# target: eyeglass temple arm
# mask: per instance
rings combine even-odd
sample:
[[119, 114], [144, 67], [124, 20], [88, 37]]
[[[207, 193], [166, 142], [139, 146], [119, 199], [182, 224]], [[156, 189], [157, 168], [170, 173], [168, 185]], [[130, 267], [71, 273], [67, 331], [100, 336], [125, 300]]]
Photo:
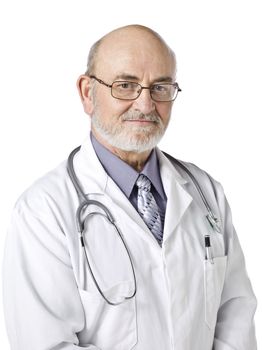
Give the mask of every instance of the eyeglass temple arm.
[[112, 84], [110, 85], [111, 84], [106, 84], [105, 82], [100, 79], [96, 78], [95, 76], [91, 75], [90, 78], [94, 79], [100, 83], [110, 88], [112, 88]]

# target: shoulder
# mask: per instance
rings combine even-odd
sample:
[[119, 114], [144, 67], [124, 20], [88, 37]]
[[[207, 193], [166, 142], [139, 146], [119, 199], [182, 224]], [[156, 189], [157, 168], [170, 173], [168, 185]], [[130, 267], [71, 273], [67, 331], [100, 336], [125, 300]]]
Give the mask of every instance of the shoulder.
[[64, 161], [55, 168], [45, 174], [39, 178], [19, 196], [14, 209], [19, 213], [30, 210], [33, 213], [38, 213], [41, 217], [48, 209], [53, 210], [57, 205], [57, 199], [63, 200], [66, 196], [68, 191], [67, 190], [70, 180], [67, 171], [66, 161]]
[[223, 189], [221, 183], [208, 173], [208, 172], [197, 165], [193, 163], [179, 160], [180, 163], [184, 165], [203, 186], [212, 189], [212, 190], [217, 197], [218, 193], [218, 192], [222, 191], [223, 193]]

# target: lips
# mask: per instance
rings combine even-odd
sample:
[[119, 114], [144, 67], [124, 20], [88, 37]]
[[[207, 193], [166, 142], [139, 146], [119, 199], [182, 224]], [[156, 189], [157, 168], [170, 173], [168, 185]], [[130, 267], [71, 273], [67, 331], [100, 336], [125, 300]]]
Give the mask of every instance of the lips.
[[154, 113], [150, 114], [144, 114], [140, 112], [136, 111], [129, 111], [122, 115], [122, 121], [127, 121], [132, 123], [132, 122], [137, 124], [144, 125], [149, 124], [147, 125], [152, 125], [152, 123], [157, 124], [159, 124], [161, 121], [159, 116]]
[[154, 116], [149, 116], [151, 117], [135, 118], [124, 118], [123, 121], [135, 122], [140, 123], [159, 123], [159, 122], [158, 118]]
[[134, 119], [128, 119], [124, 121], [134, 122], [145, 123], [150, 123], [155, 122], [157, 121], [148, 120]]

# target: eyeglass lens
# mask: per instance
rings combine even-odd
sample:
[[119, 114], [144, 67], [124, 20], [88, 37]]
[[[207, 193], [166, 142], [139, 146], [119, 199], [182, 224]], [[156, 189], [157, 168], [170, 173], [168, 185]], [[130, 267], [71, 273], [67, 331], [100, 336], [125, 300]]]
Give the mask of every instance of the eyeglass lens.
[[[112, 84], [111, 92], [112, 90], [112, 96], [119, 99], [128, 100], [132, 100], [138, 98], [142, 90], [146, 87], [143, 87], [139, 84], [134, 82], [122, 81], [117, 81]], [[171, 101], [175, 99], [178, 93], [179, 88], [177, 84], [172, 84], [165, 83], [161, 84], [154, 84], [149, 88], [150, 92], [151, 98], [156, 101]]]

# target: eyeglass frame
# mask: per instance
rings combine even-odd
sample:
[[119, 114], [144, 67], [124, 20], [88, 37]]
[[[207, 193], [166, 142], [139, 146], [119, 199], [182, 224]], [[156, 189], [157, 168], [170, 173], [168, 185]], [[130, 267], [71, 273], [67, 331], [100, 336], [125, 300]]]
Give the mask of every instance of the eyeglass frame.
[[[133, 101], [137, 99], [141, 94], [143, 89], [145, 89], [149, 90], [151, 99], [156, 102], [173, 102], [176, 98], [178, 95], [178, 93], [182, 91], [177, 82], [173, 83], [165, 83], [153, 84], [148, 87], [142, 85], [136, 82], [125, 80], [118, 80], [114, 81], [111, 85], [107, 83], [93, 75], [88, 76], [92, 79], [94, 79], [101, 84], [111, 89], [111, 95], [113, 98], [125, 101]], [[140, 90], [138, 96], [134, 98], [130, 99], [115, 97], [113, 94], [112, 88], [114, 83], [120, 83], [122, 82], [126, 82], [136, 84], [140, 87]], [[177, 88], [177, 93], [173, 99], [171, 100], [166, 101], [156, 100], [152, 97], [151, 88], [155, 85], [171, 85]]]

